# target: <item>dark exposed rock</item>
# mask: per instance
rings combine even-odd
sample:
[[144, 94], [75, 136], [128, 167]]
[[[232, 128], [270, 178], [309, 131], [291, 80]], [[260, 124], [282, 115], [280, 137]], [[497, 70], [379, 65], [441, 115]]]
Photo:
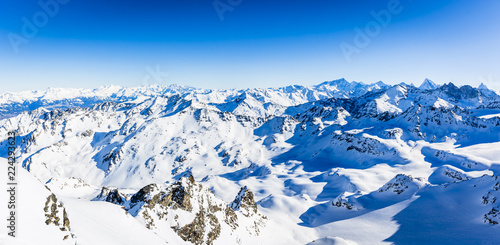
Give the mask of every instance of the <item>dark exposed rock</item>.
[[237, 228], [239, 226], [238, 223], [238, 218], [235, 212], [232, 208], [228, 207], [227, 206], [224, 210], [225, 217], [224, 222], [230, 226], [233, 230]]
[[500, 220], [500, 208], [498, 205], [497, 207], [493, 207], [488, 213], [484, 215], [484, 222], [487, 223], [494, 225], [495, 225], [499, 224]]
[[230, 207], [236, 211], [240, 211], [247, 217], [257, 213], [257, 207], [256, 202], [255, 202], [253, 193], [245, 186], [243, 187], [242, 187], [234, 200], [230, 205]]
[[[211, 244], [218, 239], [223, 229], [230, 229], [231, 232], [237, 229], [242, 228], [251, 235], [258, 235], [261, 227], [265, 226], [265, 221], [267, 218], [259, 213], [254, 198], [253, 193], [246, 187], [241, 188], [234, 201], [229, 205], [217, 199], [211, 191], [195, 181], [194, 177], [191, 175], [188, 177], [183, 177], [177, 182], [165, 188], [161, 188], [155, 184], [145, 186], [136, 193], [127, 201], [120, 193], [117, 189], [103, 188], [100, 195], [94, 200], [101, 200], [115, 203], [122, 205], [132, 215], [142, 218], [146, 228], [153, 230], [157, 230], [160, 226], [158, 222], [169, 222], [169, 224], [178, 224], [170, 227], [184, 240], [195, 244]], [[186, 214], [186, 212], [194, 214], [194, 219], [184, 225], [179, 225], [179, 219]], [[238, 223], [239, 221], [238, 215], [244, 215], [239, 217], [251, 219], [250, 224], [243, 227]], [[124, 200], [121, 204], [118, 200]]]
[[101, 191], [98, 196], [97, 196], [92, 200], [96, 201], [97, 200], [104, 201], [116, 204], [121, 205], [125, 203], [126, 199], [119, 191], [117, 188], [109, 187], [102, 187]]
[[391, 191], [397, 194], [401, 194], [410, 188], [410, 186], [416, 186], [418, 189], [419, 187], [413, 182], [417, 181], [422, 181], [422, 179], [420, 178], [413, 178], [412, 176], [403, 174], [398, 174], [392, 179], [379, 189], [378, 192], [386, 192]]
[[479, 90], [468, 85], [465, 85], [459, 88], [452, 83], [451, 82], [443, 85], [438, 89], [442, 91], [447, 95], [458, 100], [464, 99], [468, 99], [476, 97], [478, 97], [480, 94]]
[[148, 195], [153, 192], [159, 190], [158, 186], [155, 184], [151, 184], [142, 188], [136, 193], [131, 197], [130, 202], [133, 204], [141, 202], [145, 202], [146, 200], [147, 195]]
[[336, 207], [343, 208], [345, 208], [349, 210], [357, 210], [359, 209], [355, 207], [355, 205], [350, 202], [349, 201], [349, 200], [341, 195], [332, 201], [332, 205]]
[[66, 210], [65, 209], [62, 204], [58, 201], [57, 197], [53, 194], [52, 194], [47, 197], [44, 208], [44, 209], [46, 220], [45, 222], [47, 226], [52, 224], [59, 228], [62, 231], [69, 231], [71, 230], [70, 226], [70, 222], [67, 216]]

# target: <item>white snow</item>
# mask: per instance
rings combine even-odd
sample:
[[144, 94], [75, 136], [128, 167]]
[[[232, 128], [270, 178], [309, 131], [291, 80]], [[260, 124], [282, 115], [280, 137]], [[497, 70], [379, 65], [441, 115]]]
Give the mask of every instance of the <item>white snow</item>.
[[[223, 221], [222, 211], [216, 215], [222, 225], [220, 235], [213, 244], [403, 244], [411, 241], [421, 244], [448, 244], [498, 241], [500, 225], [488, 224], [484, 217], [489, 213], [493, 221], [496, 177], [500, 174], [500, 96], [485, 93], [469, 98], [462, 95], [444, 93], [439, 86], [427, 79], [419, 88], [408, 85], [362, 84], [341, 79], [312, 86], [293, 86], [263, 89], [215, 90], [175, 86], [146, 86], [137, 88], [103, 87], [94, 90], [66, 89], [0, 94], [0, 112], [10, 117], [0, 121], [0, 156], [3, 163], [7, 159], [7, 131], [17, 130], [18, 138], [16, 151], [19, 167], [19, 238], [13, 239], [6, 236], [5, 227], [0, 225], [0, 240], [10, 244], [83, 244], [186, 244], [173, 228], [188, 225], [209, 203], [195, 205], [192, 211], [170, 208], [167, 215], [157, 206], [151, 213], [157, 226], [148, 230], [142, 208], [93, 200], [103, 187], [116, 188], [126, 202], [145, 185], [156, 184], [162, 188], [191, 175], [202, 185], [191, 197], [197, 201], [207, 197], [211, 204], [229, 205], [244, 185], [253, 193], [259, 213], [266, 216], [265, 226], [257, 233], [255, 229], [260, 220], [236, 208], [239, 228], [232, 229]], [[66, 211], [71, 224], [71, 231], [61, 231], [57, 226], [45, 224], [44, 204], [53, 193]], [[38, 109], [27, 112], [10, 112], [10, 107], [25, 101]], [[7, 208], [2, 204], [0, 211], [5, 214]], [[0, 175], [7, 176], [3, 166]], [[4, 204], [7, 195], [0, 195]], [[2, 180], [0, 188], [7, 188]]]

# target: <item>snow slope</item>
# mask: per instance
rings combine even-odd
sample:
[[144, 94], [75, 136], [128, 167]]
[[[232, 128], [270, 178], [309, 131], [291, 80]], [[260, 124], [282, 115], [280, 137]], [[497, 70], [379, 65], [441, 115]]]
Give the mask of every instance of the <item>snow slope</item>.
[[[500, 110], [500, 96], [484, 87], [456, 86], [450, 83], [438, 86], [427, 79], [420, 88], [409, 85], [362, 84], [341, 79], [309, 87], [297, 86], [263, 89], [213, 90], [174, 86], [153, 86], [137, 88], [105, 87], [94, 90], [52, 90], [1, 95], [4, 120], [0, 120], [0, 157], [7, 157], [7, 132], [17, 132], [16, 150], [22, 186], [28, 186], [30, 191], [20, 191], [20, 202], [31, 203], [19, 209], [33, 215], [21, 216], [20, 227], [34, 232], [22, 235], [14, 242], [35, 242], [38, 235], [48, 233], [40, 245], [52, 242], [87, 244], [154, 244], [363, 244], [420, 244], [493, 243], [500, 238], [498, 197], [500, 166], [500, 117], [495, 116]], [[50, 195], [49, 203], [61, 204], [72, 230], [61, 231], [58, 227], [45, 224], [44, 205]], [[13, 243], [3, 232], [0, 239]]]

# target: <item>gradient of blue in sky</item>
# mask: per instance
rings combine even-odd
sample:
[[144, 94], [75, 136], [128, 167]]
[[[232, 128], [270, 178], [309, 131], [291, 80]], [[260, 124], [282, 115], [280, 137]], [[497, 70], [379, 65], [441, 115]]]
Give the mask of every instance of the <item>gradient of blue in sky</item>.
[[[341, 78], [369, 83], [380, 81], [393, 84], [402, 82], [420, 84], [426, 77], [440, 83], [450, 82], [477, 85], [482, 82], [495, 89], [500, 90], [500, 1], [434, 0], [329, 1], [325, 0], [215, 0], [219, 5], [231, 9], [222, 13], [215, 8], [213, 0], [112, 1], [74, 0], [58, 5], [58, 10], [45, 21], [42, 17], [43, 7], [35, 1], [21, 0], [17, 1], [2, 1], [0, 11], [0, 92], [64, 87], [93, 88], [103, 85], [139, 86], [146, 84], [180, 84], [206, 88], [274, 87], [292, 84], [310, 85]], [[377, 34], [370, 38], [370, 42], [347, 60], [340, 47], [341, 43], [353, 44], [357, 28], [364, 29], [369, 22], [376, 21], [371, 12], [386, 11], [391, 1], [399, 2], [400, 13], [392, 14], [388, 26], [382, 26]], [[31, 23], [46, 21], [36, 28], [37, 34], [12, 47], [12, 36], [23, 37], [24, 17]], [[161, 76], [151, 76], [150, 72], [159, 69]], [[41, 0], [43, 4], [57, 0]]]

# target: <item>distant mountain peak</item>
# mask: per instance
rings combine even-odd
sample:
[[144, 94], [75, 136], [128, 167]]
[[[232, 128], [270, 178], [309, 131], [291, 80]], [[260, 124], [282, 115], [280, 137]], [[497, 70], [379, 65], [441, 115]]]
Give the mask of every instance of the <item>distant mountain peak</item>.
[[488, 88], [484, 83], [481, 83], [478, 87], [477, 89], [481, 92], [482, 95], [490, 97], [493, 97], [499, 94], [493, 90]]
[[479, 90], [470, 86], [471, 85], [464, 85], [460, 87], [458, 87], [454, 84], [450, 82], [450, 83], [442, 85], [440, 88], [440, 90], [447, 94], [447, 95], [451, 97], [459, 100], [476, 98], [481, 94]]
[[351, 83], [344, 78], [339, 78], [341, 79], [338, 79], [330, 81], [326, 81], [320, 84], [319, 85], [319, 86], [326, 85], [346, 85]]
[[439, 87], [439, 85], [438, 85], [431, 80], [426, 78], [422, 83], [419, 88], [419, 89], [424, 90], [430, 90], [435, 89]]
[[483, 83], [481, 83], [478, 87], [479, 90], [489, 90], [489, 88]]

